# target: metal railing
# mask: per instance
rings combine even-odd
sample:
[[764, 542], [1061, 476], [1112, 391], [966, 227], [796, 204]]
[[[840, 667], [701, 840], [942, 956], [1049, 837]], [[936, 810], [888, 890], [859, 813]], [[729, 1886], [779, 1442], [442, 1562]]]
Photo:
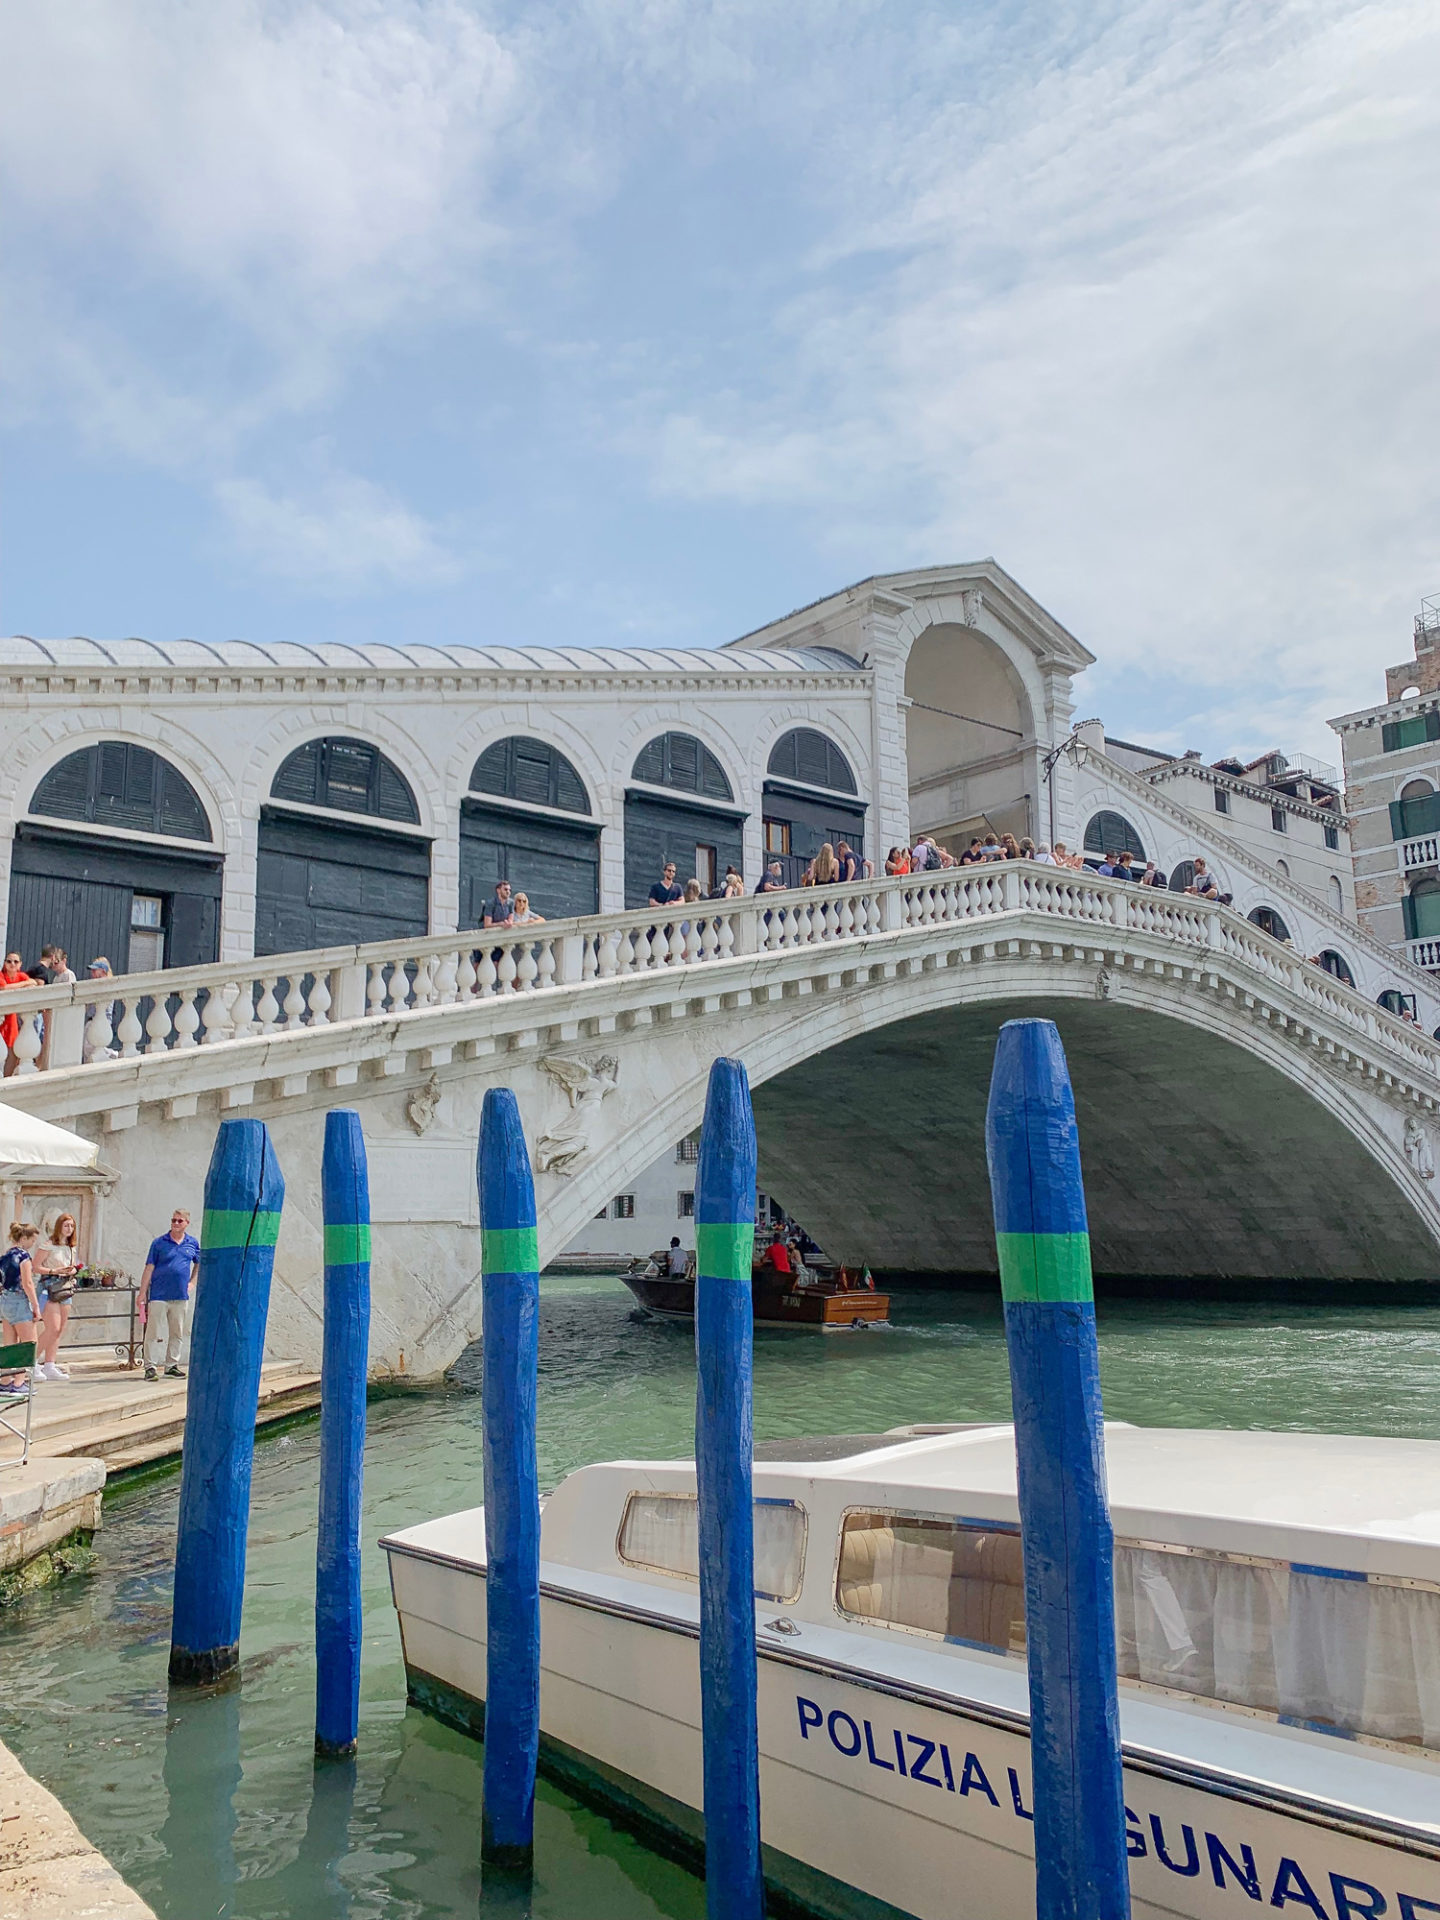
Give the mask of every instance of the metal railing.
[[[38, 986], [0, 991], [0, 1013], [21, 1016], [13, 1050], [15, 1075], [210, 1048], [227, 1042], [570, 989], [581, 989], [715, 963], [845, 945], [942, 925], [960, 927], [1012, 913], [1041, 913], [1055, 923], [1056, 937], [1115, 946], [1129, 932], [1161, 936], [1196, 958], [1207, 951], [1301, 995], [1349, 1029], [1405, 1054], [1434, 1074], [1438, 1051], [1426, 1035], [1374, 1004], [1228, 908], [1193, 897], [1023, 861], [717, 901], [707, 901], [501, 929], [476, 930], [58, 986]], [[1411, 942], [1413, 964], [1440, 967], [1440, 942]]]

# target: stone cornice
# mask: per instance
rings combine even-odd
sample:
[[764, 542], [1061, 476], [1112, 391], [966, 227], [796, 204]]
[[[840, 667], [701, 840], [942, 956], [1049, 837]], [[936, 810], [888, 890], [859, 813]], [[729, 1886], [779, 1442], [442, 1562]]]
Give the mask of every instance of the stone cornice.
[[1154, 784], [1178, 774], [1187, 775], [1327, 825], [1349, 826], [1349, 817], [1337, 809], [1317, 806], [1226, 773], [1203, 762], [1178, 759], [1142, 771], [1138, 776], [1148, 783]]
[[812, 696], [870, 691], [871, 673], [865, 668], [832, 672], [764, 671], [700, 673], [560, 670], [468, 673], [431, 668], [354, 670], [281, 668], [254, 670], [239, 668], [157, 670], [126, 668], [85, 669], [0, 666], [0, 686], [10, 698], [126, 698], [235, 696], [271, 699], [295, 694], [319, 700], [374, 694], [457, 695], [496, 698], [637, 694], [656, 696], [762, 693]]

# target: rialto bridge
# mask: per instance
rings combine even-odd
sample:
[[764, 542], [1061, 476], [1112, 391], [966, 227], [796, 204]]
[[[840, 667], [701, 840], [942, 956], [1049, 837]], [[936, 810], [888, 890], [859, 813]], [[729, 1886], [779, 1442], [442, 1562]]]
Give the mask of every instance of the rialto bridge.
[[740, 1055], [754, 1086], [763, 1185], [841, 1255], [893, 1272], [980, 1273], [994, 1270], [982, 1122], [994, 1034], [1005, 1017], [1040, 1012], [1059, 1022], [1076, 1087], [1097, 1272], [1172, 1283], [1217, 1276], [1379, 1282], [1440, 1280], [1440, 1214], [1434, 1160], [1440, 1100], [1440, 1006], [1424, 976], [1413, 976], [1422, 1026], [1397, 1018], [1231, 910], [1189, 897], [1021, 862], [683, 908], [599, 915], [482, 937], [452, 934], [7, 994], [22, 1023], [9, 1101], [98, 1138], [103, 1169], [89, 1204], [108, 1255], [132, 1270], [176, 1202], [198, 1210], [218, 1118], [245, 1112], [268, 1122], [288, 1181], [270, 1322], [272, 1351], [297, 1358], [317, 1353], [321, 1291], [320, 1152], [325, 1108], [355, 1105], [367, 1130], [374, 1225], [373, 1367], [426, 1375], [448, 1364], [479, 1328], [479, 1250], [473, 1160], [481, 1097], [491, 1084], [517, 1089], [536, 1166], [542, 1260], [556, 1253], [613, 1193], [699, 1122], [711, 1058]]

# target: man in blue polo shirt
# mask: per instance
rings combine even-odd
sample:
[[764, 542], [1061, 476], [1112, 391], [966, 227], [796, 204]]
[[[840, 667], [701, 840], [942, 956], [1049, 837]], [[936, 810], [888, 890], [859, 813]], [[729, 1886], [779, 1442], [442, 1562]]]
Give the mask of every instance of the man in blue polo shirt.
[[179, 1363], [186, 1330], [190, 1290], [198, 1275], [199, 1243], [189, 1231], [190, 1215], [179, 1207], [173, 1212], [169, 1232], [154, 1239], [149, 1249], [139, 1292], [139, 1303], [145, 1314], [145, 1380], [157, 1380], [162, 1365], [167, 1378], [184, 1377]]

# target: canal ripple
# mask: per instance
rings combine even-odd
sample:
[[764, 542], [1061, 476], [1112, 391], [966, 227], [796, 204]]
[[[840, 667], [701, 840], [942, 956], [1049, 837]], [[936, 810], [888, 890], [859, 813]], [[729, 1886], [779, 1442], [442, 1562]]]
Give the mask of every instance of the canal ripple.
[[[9, 1610], [1, 1625], [0, 1732], [165, 1920], [437, 1920], [478, 1910], [479, 1747], [407, 1708], [379, 1533], [480, 1499], [478, 1364], [473, 1352], [460, 1362], [451, 1391], [393, 1397], [372, 1404], [366, 1490], [366, 1627], [360, 1759], [355, 1768], [313, 1768], [311, 1624], [318, 1435], [310, 1425], [263, 1444], [256, 1453], [241, 1692], [169, 1701], [165, 1681], [177, 1476], [111, 1495], [95, 1573]], [[1102, 1374], [1108, 1415], [1144, 1424], [1280, 1428], [1440, 1437], [1440, 1310], [1120, 1302], [1101, 1306]], [[908, 1421], [1008, 1417], [1008, 1385], [998, 1305], [970, 1294], [914, 1293], [897, 1296], [895, 1331], [835, 1336], [763, 1331], [756, 1340], [756, 1435], [874, 1430]], [[686, 1329], [630, 1319], [629, 1296], [608, 1279], [547, 1280], [542, 1304], [541, 1471], [547, 1485], [588, 1459], [687, 1453], [693, 1417], [693, 1363]], [[697, 1881], [543, 1783], [536, 1832], [540, 1872], [532, 1911], [553, 1920], [699, 1920], [705, 1904]]]

